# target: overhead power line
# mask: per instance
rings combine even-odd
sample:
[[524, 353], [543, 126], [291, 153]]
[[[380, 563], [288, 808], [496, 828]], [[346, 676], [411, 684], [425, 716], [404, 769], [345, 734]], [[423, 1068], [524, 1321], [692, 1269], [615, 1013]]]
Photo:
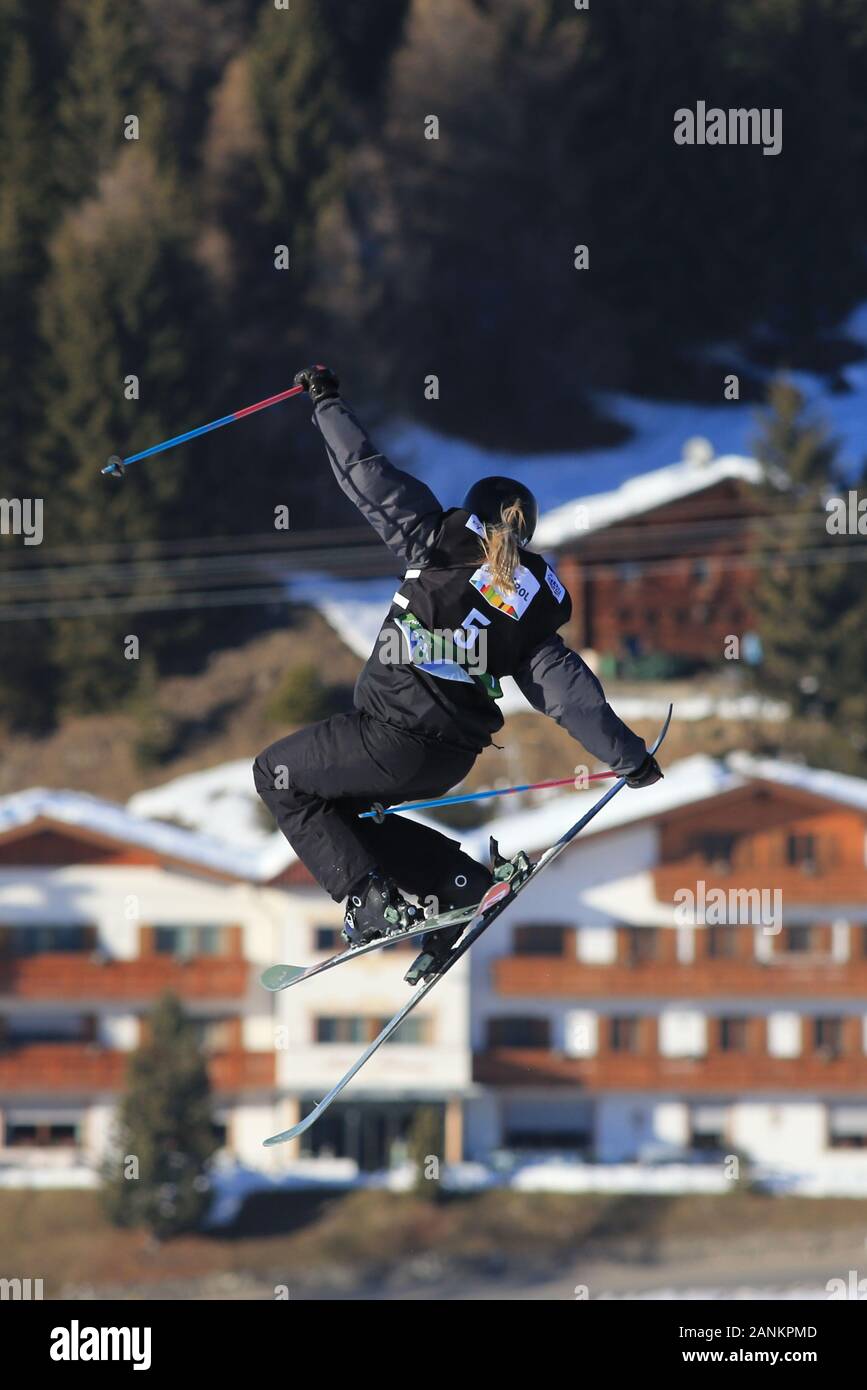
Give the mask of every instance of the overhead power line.
[[[202, 585], [200, 575], [188, 576], [198, 584], [193, 589], [169, 588], [161, 592], [155, 588], [144, 588], [133, 593], [106, 593], [69, 597], [69, 585], [62, 586], [63, 597], [48, 594], [31, 600], [17, 594], [13, 603], [3, 602], [7, 595], [0, 582], [0, 622], [34, 620], [64, 617], [75, 618], [114, 612], [156, 611], [241, 606], [251, 604], [298, 603], [299, 599], [292, 594], [293, 575], [285, 569], [270, 587], [229, 588], [226, 574], [213, 576], [213, 582]], [[781, 552], [774, 556], [774, 562], [792, 568], [810, 567], [833, 560], [847, 564], [866, 563], [867, 545], [848, 545], [831, 555], [827, 548]], [[641, 567], [642, 575], [690, 574], [691, 567], [703, 557], [691, 555], [673, 559], [643, 561]], [[755, 567], [755, 560], [747, 556], [710, 554], [706, 560], [719, 572]], [[586, 566], [583, 572], [593, 577], [618, 577], [619, 561], [616, 566], [609, 563]], [[165, 584], [171, 584], [171, 575], [159, 576]]]

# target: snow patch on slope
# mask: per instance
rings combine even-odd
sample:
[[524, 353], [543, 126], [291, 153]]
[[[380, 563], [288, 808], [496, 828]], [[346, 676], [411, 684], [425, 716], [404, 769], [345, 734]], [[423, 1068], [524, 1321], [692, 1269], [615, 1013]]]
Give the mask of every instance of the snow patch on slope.
[[160, 786], [135, 794], [128, 803], [128, 810], [134, 815], [153, 820], [171, 821], [190, 830], [207, 832], [225, 841], [239, 846], [260, 848], [264, 839], [272, 833], [258, 812], [259, 800], [253, 783], [251, 758], [216, 765], [208, 769], [176, 778]]

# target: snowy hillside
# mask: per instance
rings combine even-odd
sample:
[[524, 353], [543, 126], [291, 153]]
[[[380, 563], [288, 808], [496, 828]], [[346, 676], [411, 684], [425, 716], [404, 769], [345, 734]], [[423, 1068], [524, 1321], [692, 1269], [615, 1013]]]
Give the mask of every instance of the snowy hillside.
[[[470, 483], [487, 474], [520, 475], [536, 492], [543, 511], [564, 505], [578, 496], [608, 491], [626, 480], [664, 466], [680, 458], [684, 441], [695, 436], [708, 438], [717, 454], [751, 455], [757, 430], [755, 405], [721, 401], [717, 406], [654, 401], [621, 394], [607, 394], [595, 397], [600, 410], [631, 428], [634, 435], [621, 445], [585, 451], [533, 455], [484, 450], [466, 442], [446, 438], [419, 425], [397, 426], [383, 435], [383, 447], [391, 451], [396, 462], [423, 477], [446, 506], [457, 505]], [[867, 357], [844, 368], [839, 375], [849, 391], [833, 391], [823, 377], [799, 371], [788, 375], [841, 444], [845, 466], [853, 470], [864, 455], [863, 417], [867, 385]], [[842, 326], [841, 333], [867, 350], [867, 302]], [[722, 348], [712, 355], [720, 365], [720, 378], [739, 367]]]

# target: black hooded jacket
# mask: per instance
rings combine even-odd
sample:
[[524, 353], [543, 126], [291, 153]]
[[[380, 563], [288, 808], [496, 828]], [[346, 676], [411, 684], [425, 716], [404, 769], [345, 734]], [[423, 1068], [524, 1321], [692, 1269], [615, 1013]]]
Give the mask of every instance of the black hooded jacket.
[[[319, 403], [314, 416], [340, 487], [407, 570], [355, 689], [355, 705], [377, 719], [433, 740], [480, 751], [503, 725], [502, 714], [476, 673], [482, 671], [495, 678], [512, 675], [532, 707], [551, 716], [598, 759], [619, 773], [633, 772], [644, 760], [647, 746], [610, 708], [598, 679], [557, 633], [571, 615], [571, 598], [543, 557], [521, 547], [514, 593], [498, 590], [484, 564], [481, 522], [462, 508], [444, 510], [428, 487], [377, 452], [347, 404], [338, 397]], [[457, 634], [458, 644], [446, 650], [447, 667], [410, 655], [409, 614], [426, 630]]]

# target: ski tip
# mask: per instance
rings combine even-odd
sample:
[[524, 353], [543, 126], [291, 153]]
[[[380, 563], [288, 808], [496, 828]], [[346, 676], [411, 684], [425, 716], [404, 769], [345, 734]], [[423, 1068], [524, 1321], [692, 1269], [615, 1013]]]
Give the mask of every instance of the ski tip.
[[653, 751], [659, 747], [665, 738], [671, 723], [673, 714], [673, 703], [670, 702], [664, 723], [660, 732], [653, 746]]
[[268, 1138], [263, 1141], [263, 1147], [273, 1147], [289, 1141], [306, 1128], [306, 1126], [302, 1124], [286, 1131], [279, 1133]]
[[260, 977], [260, 982], [265, 989], [272, 991], [278, 991], [284, 988], [306, 972], [304, 968], [286, 964], [277, 964], [265, 970]]

